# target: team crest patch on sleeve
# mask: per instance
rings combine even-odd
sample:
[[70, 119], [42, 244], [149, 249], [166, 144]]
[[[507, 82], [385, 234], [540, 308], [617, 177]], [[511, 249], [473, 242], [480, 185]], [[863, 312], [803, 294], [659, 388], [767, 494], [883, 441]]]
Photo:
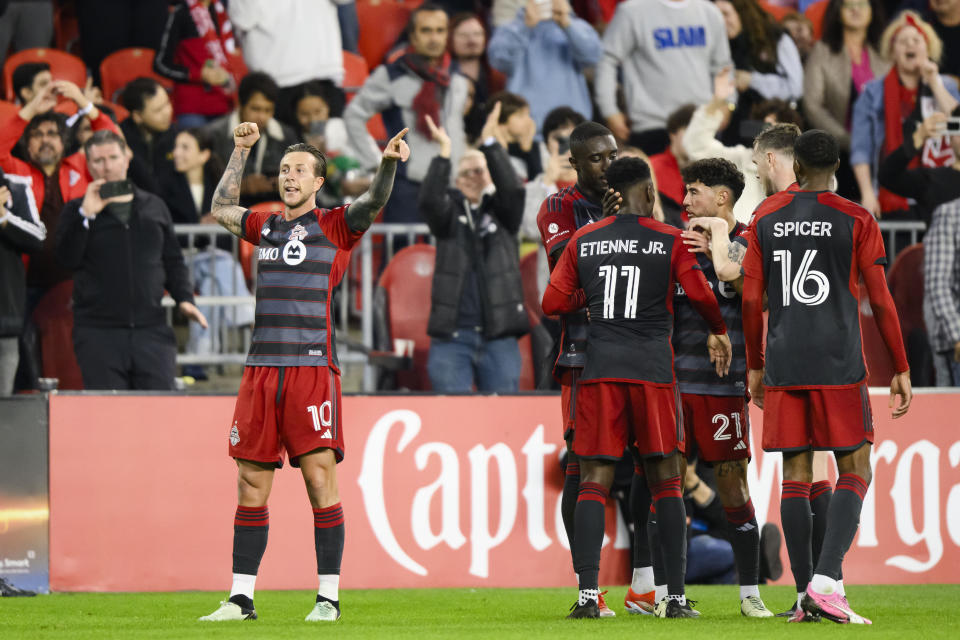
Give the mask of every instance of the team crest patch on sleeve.
[[236, 420], [230, 430], [229, 439], [232, 446], [237, 446], [240, 440], [237, 421]]

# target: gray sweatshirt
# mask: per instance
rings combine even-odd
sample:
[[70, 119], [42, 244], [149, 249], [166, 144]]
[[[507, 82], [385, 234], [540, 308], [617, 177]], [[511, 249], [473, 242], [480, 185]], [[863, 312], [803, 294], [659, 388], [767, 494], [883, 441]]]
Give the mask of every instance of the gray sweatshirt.
[[[405, 68], [398, 61], [379, 66], [367, 79], [361, 89], [348, 105], [343, 115], [350, 143], [358, 152], [358, 160], [364, 167], [375, 168], [380, 162], [381, 152], [367, 130], [366, 123], [375, 113], [381, 113], [389, 136], [395, 135], [402, 127], [409, 127], [410, 131], [405, 138], [411, 150], [409, 161], [401, 166], [407, 179], [420, 183], [426, 174], [431, 159], [439, 153], [439, 146], [416, 128], [416, 117], [412, 109], [412, 104], [424, 81]], [[463, 127], [463, 114], [468, 96], [468, 79], [454, 72], [449, 86], [443, 94], [441, 122], [451, 140], [451, 160], [455, 168], [466, 145]]]
[[602, 116], [608, 117], [619, 112], [616, 101], [617, 71], [622, 68], [627, 111], [632, 131], [637, 132], [665, 127], [666, 119], [672, 111], [686, 103], [704, 104], [712, 98], [713, 76], [724, 67], [732, 64], [726, 32], [721, 12], [709, 0], [628, 0], [619, 4], [604, 34], [605, 55], [597, 67], [596, 80], [596, 97]]

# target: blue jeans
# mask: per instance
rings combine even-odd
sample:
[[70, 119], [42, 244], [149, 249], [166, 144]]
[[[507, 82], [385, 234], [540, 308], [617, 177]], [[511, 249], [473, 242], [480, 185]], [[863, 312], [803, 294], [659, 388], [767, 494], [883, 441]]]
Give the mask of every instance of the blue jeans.
[[687, 566], [686, 583], [717, 584], [735, 584], [737, 580], [735, 561], [732, 546], [728, 541], [713, 537], [709, 535], [699, 535], [691, 538], [687, 552]]
[[468, 329], [459, 329], [448, 339], [432, 338], [428, 362], [428, 372], [433, 390], [442, 393], [470, 393], [475, 383], [477, 392], [517, 392], [521, 365], [521, 358], [516, 337], [485, 340], [480, 331]]

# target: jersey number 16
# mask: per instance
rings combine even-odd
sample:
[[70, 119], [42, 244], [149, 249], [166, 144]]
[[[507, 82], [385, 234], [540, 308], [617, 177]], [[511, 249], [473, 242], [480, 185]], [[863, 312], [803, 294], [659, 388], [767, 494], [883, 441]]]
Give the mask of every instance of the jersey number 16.
[[[828, 278], [823, 272], [811, 269], [811, 265], [817, 253], [817, 249], [809, 249], [804, 252], [796, 275], [792, 271], [792, 252], [788, 250], [773, 250], [773, 262], [780, 262], [782, 281], [782, 304], [785, 308], [791, 304], [791, 297], [801, 304], [813, 306], [820, 305], [829, 297], [830, 285]], [[811, 283], [816, 289], [812, 294], [807, 292]]]

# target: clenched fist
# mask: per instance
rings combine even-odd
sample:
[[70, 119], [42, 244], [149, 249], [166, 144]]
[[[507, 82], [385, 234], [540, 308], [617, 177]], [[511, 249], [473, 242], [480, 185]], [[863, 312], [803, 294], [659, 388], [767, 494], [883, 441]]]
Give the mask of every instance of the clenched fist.
[[259, 140], [260, 136], [258, 124], [250, 122], [243, 122], [236, 127], [233, 131], [235, 146], [249, 149]]

